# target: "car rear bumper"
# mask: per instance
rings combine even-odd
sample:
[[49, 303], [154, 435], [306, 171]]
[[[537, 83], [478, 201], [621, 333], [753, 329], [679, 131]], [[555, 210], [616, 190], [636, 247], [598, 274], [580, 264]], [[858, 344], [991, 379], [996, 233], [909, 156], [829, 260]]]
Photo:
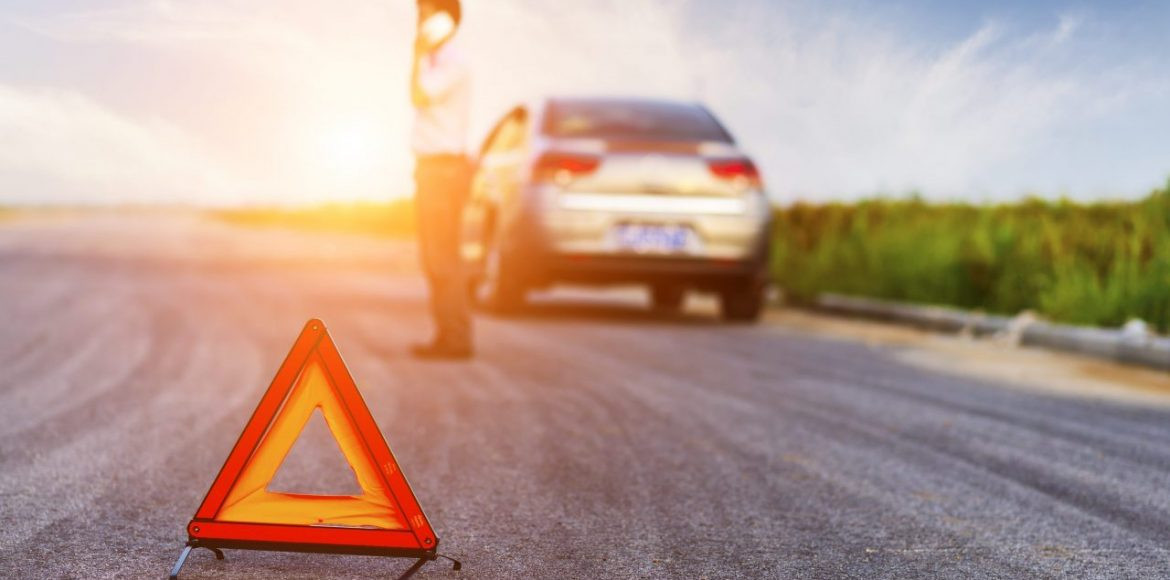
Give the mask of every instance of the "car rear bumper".
[[758, 191], [739, 196], [711, 196], [652, 194], [633, 192], [624, 194], [563, 191], [550, 188], [538, 191], [534, 198], [539, 201], [536, 211], [530, 213], [531, 226], [538, 231], [545, 248], [554, 253], [577, 255], [622, 255], [630, 251], [619, 244], [615, 234], [622, 225], [639, 225], [679, 227], [689, 230], [691, 243], [665, 259], [685, 259], [745, 260], [754, 257], [761, 236], [765, 236], [770, 224], [770, 211], [764, 195]]
[[[507, 253], [516, 258], [531, 286], [561, 282], [584, 283], [677, 283], [695, 287], [715, 287], [733, 280], [766, 277], [772, 217], [762, 193], [757, 199], [713, 198], [637, 194], [625, 195], [563, 195], [556, 190], [533, 188], [506, 237]], [[619, 246], [613, 234], [619, 225], [632, 223], [684, 226], [693, 232], [694, 243], [682, 250], [670, 253], [636, 252]]]

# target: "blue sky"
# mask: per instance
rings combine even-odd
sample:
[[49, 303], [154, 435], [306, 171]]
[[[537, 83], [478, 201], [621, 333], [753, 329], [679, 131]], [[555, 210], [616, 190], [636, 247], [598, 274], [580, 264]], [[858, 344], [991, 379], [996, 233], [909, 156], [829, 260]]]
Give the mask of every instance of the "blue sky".
[[[1170, 178], [1170, 53], [1161, 37], [1170, 26], [1170, 2], [983, 2], [808, 0], [597, 0], [572, 4], [542, 0], [466, 0], [465, 44], [476, 68], [473, 142], [509, 104], [545, 94], [626, 94], [694, 99], [707, 103], [757, 159], [776, 201], [848, 199], [918, 190], [927, 198], [996, 201], [1035, 195], [1093, 199], [1141, 196]], [[410, 193], [409, 108], [406, 92], [413, 13], [411, 0], [199, 0], [64, 0], [7, 2], [0, 6], [0, 203], [292, 203], [393, 197]]]

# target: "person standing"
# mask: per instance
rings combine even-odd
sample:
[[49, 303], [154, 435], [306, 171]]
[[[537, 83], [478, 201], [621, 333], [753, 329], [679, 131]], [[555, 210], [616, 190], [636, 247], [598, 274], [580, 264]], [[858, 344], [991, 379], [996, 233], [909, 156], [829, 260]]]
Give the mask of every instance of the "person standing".
[[431, 341], [414, 345], [412, 355], [425, 359], [467, 359], [473, 355], [470, 303], [465, 270], [460, 251], [461, 214], [469, 191], [472, 171], [466, 148], [470, 111], [470, 69], [459, 48], [457, 33], [461, 19], [460, 0], [418, 0], [419, 21], [411, 79], [411, 98], [415, 113], [412, 146], [416, 158], [415, 177], [416, 186], [415, 199], [421, 259], [429, 286], [430, 308], [436, 333]]

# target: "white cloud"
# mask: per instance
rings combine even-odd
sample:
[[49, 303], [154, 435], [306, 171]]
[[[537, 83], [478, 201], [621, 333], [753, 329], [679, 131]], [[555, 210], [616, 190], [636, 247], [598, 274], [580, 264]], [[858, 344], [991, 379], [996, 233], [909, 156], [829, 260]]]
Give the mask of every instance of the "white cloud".
[[[15, 195], [27, 202], [72, 202], [105, 201], [121, 202], [221, 200], [234, 194], [231, 183], [185, 134], [161, 120], [135, 120], [115, 113], [76, 93], [52, 90], [26, 90], [0, 85], [0, 160], [0, 174], [18, 173], [53, 182], [54, 187], [44, 187], [44, 183], [23, 184], [35, 191], [4, 191], [4, 196]], [[18, 186], [8, 182], [9, 188]]]
[[[72, 14], [22, 19], [22, 26], [61, 43], [64, 50], [83, 50], [89, 46], [121, 46], [173, 65], [173, 71], [149, 70], [145, 83], [162, 83], [173, 132], [182, 130], [206, 144], [208, 170], [236, 176], [227, 186], [231, 191], [192, 201], [263, 202], [291, 203], [346, 198], [382, 198], [409, 192], [410, 161], [405, 130], [410, 124], [405, 84], [414, 14], [411, 3], [358, 2], [342, 11], [324, 2], [233, 1], [214, 3], [149, 1], [124, 3]], [[355, 125], [362, 125], [362, 156], [377, 156], [377, 161], [338, 164], [335, 150], [338, 132], [352, 132]], [[146, 98], [137, 101], [145, 113], [160, 107]], [[137, 62], [117, 62], [111, 68], [134, 67]], [[181, 193], [159, 193], [167, 199], [183, 197]]]
[[1055, 31], [1052, 35], [1052, 42], [1055, 44], [1061, 44], [1071, 39], [1080, 27], [1084, 19], [1080, 15], [1070, 14], [1062, 14], [1059, 18], [1059, 22]]
[[[1080, 39], [1084, 15], [1062, 15], [1035, 38], [1008, 23], [991, 21], [974, 26], [969, 35], [933, 45], [906, 35], [907, 31], [867, 15], [821, 9], [816, 20], [802, 3], [708, 3], [696, 12], [668, 0], [603, 1], [586, 3], [478, 2], [469, 11], [468, 40], [479, 49], [480, 121], [529, 96], [565, 92], [664, 95], [707, 102], [758, 159], [777, 199], [853, 197], [918, 189], [932, 197], [1007, 198], [1034, 192], [1056, 195], [1077, 169], [1069, 167], [1062, 176], [1012, 167], [1020, 159], [1039, 156], [1058, 166], [1062, 162], [1054, 145], [1060, 133], [1121, 112], [1134, 100], [1154, 95], [1158, 77], [1135, 70], [1102, 70]], [[1155, 170], [1127, 193], [1142, 194], [1146, 183], [1157, 184], [1164, 177]]]
[[[1053, 193], [1083, 177], [1097, 179], [1080, 191], [1100, 185], [1102, 172], [1082, 167], [1104, 143], [1085, 145], [1079, 158], [1061, 148], [1067, 135], [1116, 118], [1136, 103], [1156, 102], [1168, 84], [1139, 61], [1107, 61], [1093, 47], [1120, 40], [1095, 27], [1092, 13], [1054, 15], [1050, 26], [1040, 31], [1021, 30], [1010, 22], [985, 22], [958, 39], [924, 41], [914, 32], [866, 12], [835, 11], [821, 4], [639, 0], [554, 3], [535, 0], [466, 0], [465, 40], [476, 66], [474, 128], [481, 135], [498, 114], [516, 102], [552, 93], [659, 95], [706, 101], [757, 158], [778, 199], [849, 197], [919, 189], [931, 197], [1010, 197], [1030, 192]], [[25, 140], [67, 141], [70, 129], [91, 137], [103, 130], [129, 143], [163, 143], [122, 149], [170, 151], [155, 165], [188, 176], [204, 163], [204, 173], [239, 176], [225, 185], [253, 199], [328, 199], [334, 197], [380, 197], [408, 192], [410, 159], [407, 147], [410, 113], [406, 90], [414, 12], [412, 1], [354, 0], [344, 6], [308, 0], [228, 0], [216, 2], [129, 1], [77, 14], [23, 20], [26, 27], [61, 42], [64, 52], [94, 45], [128, 46], [175, 65], [175, 82], [186, 82], [184, 63], [193, 59], [231, 70], [255, 83], [245, 92], [228, 77], [199, 78], [199, 91], [172, 91], [187, 109], [232, 108], [214, 124], [178, 117], [147, 121], [157, 108], [145, 99], [134, 120], [103, 112], [126, 125], [75, 120], [45, 136], [25, 117]], [[365, 138], [380, 156], [359, 179], [338, 179], [320, 158], [320, 141], [356, 124], [376, 127]], [[59, 109], [104, 111], [96, 102], [74, 95], [24, 92], [21, 102], [38, 101], [43, 107], [26, 115], [51, 115]], [[1112, 180], [1130, 194], [1162, 179], [1170, 167], [1151, 159]], [[42, 154], [39, 172], [74, 176], [79, 171]], [[227, 94], [228, 103], [200, 101], [189, 94]], [[159, 170], [148, 188], [168, 189], [165, 171]], [[190, 192], [190, 179], [175, 178], [170, 189]], [[216, 155], [193, 152], [196, 139]], [[262, 161], [239, 161], [250, 154]]]
[[[1061, 133], [1123, 110], [1127, 102], [1119, 93], [1150, 94], [1155, 83], [1136, 71], [1116, 71], [1089, 66], [1093, 58], [1073, 42], [1075, 25], [1060, 21], [1051, 34], [1065, 45], [1041, 47], [1003, 23], [987, 22], [965, 37], [938, 46], [915, 42], [900, 32], [883, 29], [861, 17], [835, 18], [829, 26], [806, 29], [799, 20], [775, 13], [734, 18], [725, 26], [737, 49], [718, 53], [700, 74], [727, 76], [731, 89], [708, 97], [762, 160], [766, 175], [783, 198], [853, 197], [918, 189], [931, 197], [1008, 198], [1034, 191], [1053, 195], [1064, 176], [1025, 170], [1008, 173], [1007, 166], [1028, 155], [1055, 158]], [[1155, 184], [1164, 176], [1154, 174], [1144, 178]], [[1076, 166], [1063, 168], [1066, 175], [1076, 176]]]
[[297, 50], [311, 49], [314, 44], [312, 39], [285, 25], [277, 12], [266, 14], [252, 10], [242, 3], [176, 3], [156, 0], [95, 9], [48, 17], [25, 19], [18, 21], [27, 28], [58, 40], [70, 42], [102, 42], [109, 41], [162, 45], [197, 44], [203, 49], [222, 42], [248, 44], [254, 47], [272, 46]]

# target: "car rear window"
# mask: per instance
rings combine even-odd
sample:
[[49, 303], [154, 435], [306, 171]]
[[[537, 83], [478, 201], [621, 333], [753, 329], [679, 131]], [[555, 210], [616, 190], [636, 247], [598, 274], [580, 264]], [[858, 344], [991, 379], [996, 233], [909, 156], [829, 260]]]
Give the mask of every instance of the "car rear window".
[[548, 105], [542, 131], [549, 136], [572, 138], [596, 138], [622, 140], [712, 141], [731, 143], [731, 137], [706, 109], [696, 104], [644, 101], [608, 100], [554, 100]]

